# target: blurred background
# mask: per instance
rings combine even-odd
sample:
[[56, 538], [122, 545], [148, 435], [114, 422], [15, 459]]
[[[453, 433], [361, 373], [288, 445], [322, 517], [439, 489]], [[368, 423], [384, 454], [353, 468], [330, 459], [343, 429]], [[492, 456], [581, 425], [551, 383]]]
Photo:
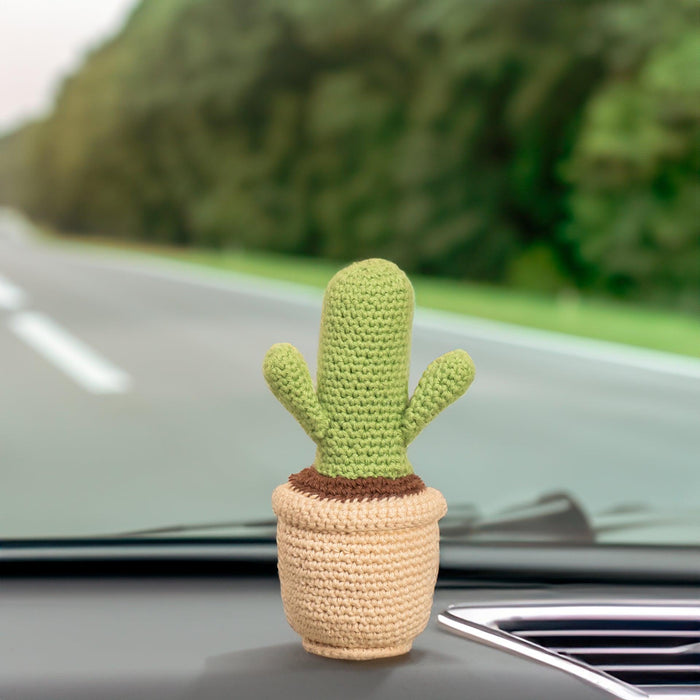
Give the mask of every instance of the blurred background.
[[[572, 290], [700, 311], [700, 20], [697, 0], [355, 0], [330, 4], [305, 0], [152, 0], [112, 3], [129, 12], [125, 27], [90, 52], [58, 89], [54, 106], [41, 118], [21, 124], [0, 141], [0, 200], [60, 229], [76, 233], [208, 248], [259, 250], [338, 260], [372, 256], [390, 257], [408, 271], [547, 292]], [[4, 34], [12, 35], [12, 6], [33, 4], [3, 0]], [[81, 25], [80, 14], [101, 3], [75, 3], [70, 23]], [[42, 52], [27, 37], [26, 50]]]
[[[415, 463], [440, 463], [431, 481], [461, 503], [528, 496], [548, 488], [565, 488], [602, 508], [626, 501], [693, 505], [700, 488], [698, 427], [700, 358], [700, 3], [694, 0], [86, 0], [0, 0], [0, 310], [6, 315], [0, 343], [5, 365], [0, 443], [6, 528], [15, 533], [80, 533], [268, 512], [270, 488], [313, 458], [310, 443], [264, 388], [258, 366], [270, 342], [295, 341], [314, 367], [319, 296], [272, 284], [280, 280], [320, 288], [343, 263], [372, 255], [392, 259], [412, 276], [419, 304], [465, 316], [422, 320], [416, 330], [414, 358], [417, 374], [436, 355], [462, 343], [474, 356], [479, 378], [468, 398], [418, 440]], [[524, 335], [510, 327], [478, 325], [475, 317], [665, 351], [673, 355], [639, 355], [617, 346], [571, 345], [567, 339]], [[249, 276], [193, 282], [182, 269], [145, 273], [145, 258], [127, 263], [116, 249]], [[99, 398], [88, 398], [26, 351], [28, 344]], [[467, 460], [485, 472], [477, 485], [465, 469]], [[34, 244], [14, 245], [30, 229]], [[30, 497], [36, 508], [17, 510]], [[59, 467], [47, 476], [46, 459]], [[504, 473], [513, 489], [503, 493]]]

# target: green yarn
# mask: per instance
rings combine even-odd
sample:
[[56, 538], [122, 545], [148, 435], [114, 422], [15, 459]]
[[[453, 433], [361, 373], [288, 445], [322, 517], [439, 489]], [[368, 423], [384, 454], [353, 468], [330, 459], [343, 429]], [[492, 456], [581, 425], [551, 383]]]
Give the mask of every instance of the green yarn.
[[394, 263], [380, 259], [371, 259], [353, 264], [336, 273], [326, 288], [321, 322], [316, 391], [306, 363], [297, 349], [286, 343], [275, 344], [267, 353], [263, 365], [264, 376], [273, 393], [317, 444], [315, 468], [325, 476], [398, 478], [412, 473], [406, 447], [434, 417], [466, 391], [474, 378], [474, 365], [464, 350], [452, 351], [435, 360], [427, 367], [410, 401], [408, 397], [409, 364], [414, 295], [409, 279]]

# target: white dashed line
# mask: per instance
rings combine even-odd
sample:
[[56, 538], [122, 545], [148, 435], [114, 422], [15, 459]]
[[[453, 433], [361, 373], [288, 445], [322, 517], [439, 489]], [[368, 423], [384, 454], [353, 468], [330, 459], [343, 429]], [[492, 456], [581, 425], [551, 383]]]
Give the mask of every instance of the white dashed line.
[[123, 393], [129, 390], [131, 380], [127, 374], [107, 361], [44, 315], [36, 312], [21, 312], [14, 315], [9, 322], [10, 329], [21, 339], [46, 359], [60, 369], [86, 390], [96, 394], [106, 394]]
[[26, 296], [24, 292], [5, 278], [0, 275], [0, 309], [15, 311], [24, 305], [26, 301]]
[[[445, 332], [463, 337], [576, 358], [583, 360], [639, 369], [650, 372], [700, 380], [700, 359], [683, 355], [532, 328], [470, 316], [418, 307], [415, 319], [417, 327]], [[122, 252], [121, 260], [108, 257], [115, 252], [91, 250], [81, 256], [68, 254], [70, 261], [78, 265], [140, 275], [271, 300], [277, 303], [286, 303], [320, 309], [322, 301], [322, 290], [297, 283], [268, 279], [230, 271], [218, 271], [192, 263], [174, 261], [147, 254]]]

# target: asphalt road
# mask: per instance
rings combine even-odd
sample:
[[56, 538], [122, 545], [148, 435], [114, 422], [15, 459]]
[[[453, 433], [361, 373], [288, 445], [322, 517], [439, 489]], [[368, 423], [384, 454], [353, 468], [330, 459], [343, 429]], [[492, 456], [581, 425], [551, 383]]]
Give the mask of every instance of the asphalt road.
[[[289, 341], [297, 345], [314, 368], [321, 293], [124, 256], [94, 253], [41, 243], [26, 236], [21, 222], [0, 211], [0, 537], [80, 536], [168, 524], [269, 517], [271, 490], [289, 474], [312, 463], [314, 446], [266, 388], [260, 370], [264, 351], [274, 342]], [[673, 508], [700, 506], [700, 362], [523, 332], [510, 327], [419, 312], [414, 334], [412, 362], [413, 384], [429, 361], [454, 347], [464, 347], [474, 358], [478, 377], [470, 391], [418, 437], [409, 452], [417, 473], [447, 495], [449, 504], [476, 503], [486, 508], [527, 500], [545, 491], [568, 490], [593, 511], [621, 503], [644, 503]]]

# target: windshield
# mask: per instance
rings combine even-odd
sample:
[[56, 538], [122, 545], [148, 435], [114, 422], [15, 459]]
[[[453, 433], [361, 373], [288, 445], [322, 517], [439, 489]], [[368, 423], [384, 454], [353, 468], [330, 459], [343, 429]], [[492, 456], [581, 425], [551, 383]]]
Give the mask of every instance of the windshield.
[[[286, 341], [299, 348], [315, 377], [323, 289], [335, 272], [354, 260], [376, 257], [392, 260], [410, 275], [417, 303], [412, 336], [409, 395], [432, 360], [458, 347], [469, 352], [477, 371], [472, 387], [419, 435], [407, 452], [414, 471], [448, 499], [442, 537], [461, 543], [549, 541], [596, 544], [700, 545], [700, 65], [696, 0], [551, 2], [547, 0], [342, 2], [183, 0], [114, 0], [105, 3], [28, 1], [0, 7], [0, 60], [15, 67], [0, 82], [0, 539], [274, 537], [271, 493], [277, 485], [314, 462], [315, 445], [267, 388], [261, 366], [269, 346]], [[37, 40], [48, 49], [37, 58]]]

